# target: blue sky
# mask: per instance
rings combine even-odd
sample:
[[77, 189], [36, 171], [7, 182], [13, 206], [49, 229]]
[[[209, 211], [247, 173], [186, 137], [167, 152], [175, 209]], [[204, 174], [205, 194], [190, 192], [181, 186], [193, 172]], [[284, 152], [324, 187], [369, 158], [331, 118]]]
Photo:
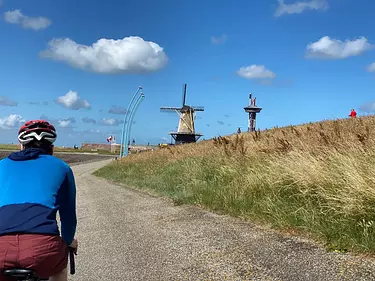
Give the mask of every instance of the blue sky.
[[375, 113], [374, 97], [375, 75], [375, 33], [373, 33], [375, 0], [287, 0], [283, 1], [271, 0], [204, 1], [198, 0], [129, 1], [121, 0], [104, 1], [42, 0], [0, 0], [1, 68], [0, 99], [0, 142], [7, 143], [16, 142], [16, 132], [22, 120], [44, 117], [53, 122], [59, 131], [56, 145], [80, 144], [84, 141], [103, 141], [111, 134], [115, 134], [119, 143], [122, 115], [110, 113], [111, 106], [126, 108], [138, 86], [142, 85], [145, 98], [138, 110], [132, 130], [132, 136], [139, 143], [160, 143], [170, 139], [168, 132], [176, 129], [179, 115], [160, 112], [160, 106], [181, 106], [182, 84], [187, 83], [187, 104], [204, 106], [206, 111], [197, 113], [196, 128], [206, 139], [219, 135], [232, 134], [239, 127], [246, 131], [247, 116], [243, 109], [247, 104], [250, 91], [257, 97], [257, 104], [264, 109], [257, 117], [257, 127], [261, 129], [320, 120], [347, 117], [351, 108], [355, 108], [359, 115]]

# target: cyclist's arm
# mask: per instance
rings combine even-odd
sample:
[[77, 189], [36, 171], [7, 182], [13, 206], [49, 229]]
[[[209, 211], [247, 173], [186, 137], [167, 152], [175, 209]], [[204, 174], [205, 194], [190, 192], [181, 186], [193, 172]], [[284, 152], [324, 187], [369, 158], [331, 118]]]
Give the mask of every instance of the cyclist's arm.
[[73, 240], [75, 235], [77, 222], [76, 211], [76, 188], [74, 176], [72, 171], [69, 167], [64, 181], [60, 189], [58, 197], [59, 212], [61, 223], [61, 235], [65, 242], [69, 245], [71, 244]]

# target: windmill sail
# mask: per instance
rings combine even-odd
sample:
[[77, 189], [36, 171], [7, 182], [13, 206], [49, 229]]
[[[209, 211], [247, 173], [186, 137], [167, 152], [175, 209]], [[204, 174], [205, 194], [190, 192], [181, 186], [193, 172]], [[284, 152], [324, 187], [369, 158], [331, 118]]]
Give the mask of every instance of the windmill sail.
[[187, 84], [184, 84], [183, 87], [183, 96], [182, 103], [182, 107], [184, 107], [186, 103], [186, 98]]

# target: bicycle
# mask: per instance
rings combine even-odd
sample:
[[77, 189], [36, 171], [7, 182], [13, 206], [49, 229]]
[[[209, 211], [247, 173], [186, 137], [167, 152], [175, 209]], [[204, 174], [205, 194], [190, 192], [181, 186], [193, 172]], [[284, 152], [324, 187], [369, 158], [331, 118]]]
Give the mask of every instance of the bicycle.
[[[38, 277], [32, 269], [18, 268], [11, 268], [13, 269], [8, 269], [3, 271], [3, 275], [14, 278], [19, 281], [40, 281], [49, 280], [49, 278], [45, 279], [42, 279]], [[69, 258], [70, 270], [70, 274], [73, 275], [75, 274], [75, 269], [74, 248], [69, 248]]]

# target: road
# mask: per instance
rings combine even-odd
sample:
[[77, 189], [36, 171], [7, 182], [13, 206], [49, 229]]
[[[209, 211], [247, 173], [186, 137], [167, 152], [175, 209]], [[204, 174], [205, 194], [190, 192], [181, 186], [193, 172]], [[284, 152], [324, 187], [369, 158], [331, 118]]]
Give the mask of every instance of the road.
[[78, 255], [76, 257], [76, 275], [70, 276], [70, 280], [90, 281], [95, 280], [157, 281], [182, 280], [296, 280], [300, 281], [307, 280], [375, 280], [375, 263], [345, 254], [327, 253], [324, 249], [306, 241], [281, 235], [274, 231], [259, 227], [247, 222], [225, 216], [215, 214], [187, 205], [175, 206], [168, 200], [148, 195], [126, 188], [111, 184], [104, 180], [95, 177], [90, 173], [112, 160], [106, 160], [72, 167], [76, 177], [77, 185], [78, 228], [76, 233], [80, 243]]

